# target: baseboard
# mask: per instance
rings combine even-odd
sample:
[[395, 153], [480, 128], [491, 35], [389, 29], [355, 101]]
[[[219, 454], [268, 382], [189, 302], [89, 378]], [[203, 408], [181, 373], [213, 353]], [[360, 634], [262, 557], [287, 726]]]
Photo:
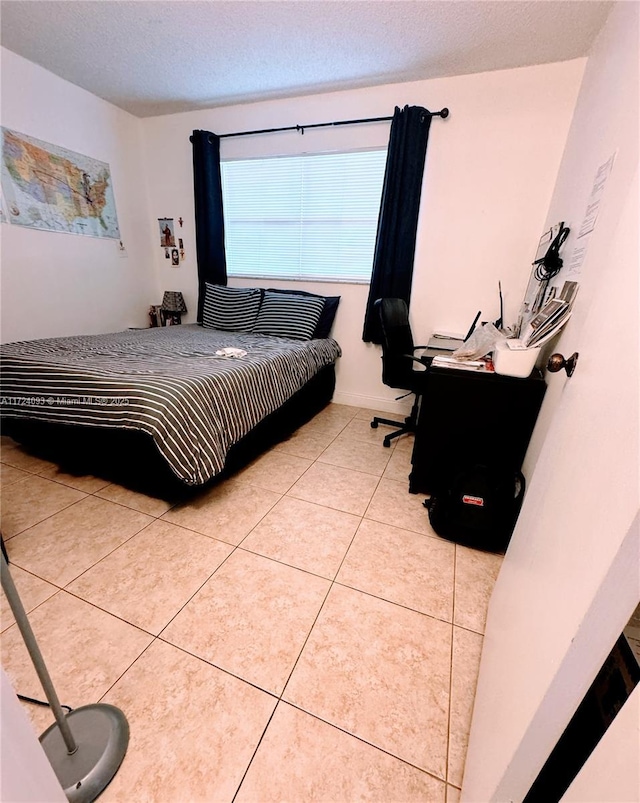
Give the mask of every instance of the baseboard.
[[410, 414], [413, 401], [412, 395], [401, 401], [390, 400], [386, 398], [341, 392], [342, 391], [335, 391], [332, 401], [335, 403], [383, 412], [387, 412], [400, 417], [405, 417]]

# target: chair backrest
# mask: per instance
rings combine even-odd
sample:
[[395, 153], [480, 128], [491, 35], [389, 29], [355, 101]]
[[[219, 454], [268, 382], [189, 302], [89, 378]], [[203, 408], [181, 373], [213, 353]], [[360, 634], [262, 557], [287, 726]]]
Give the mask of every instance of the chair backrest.
[[382, 377], [384, 384], [394, 388], [405, 389], [411, 389], [415, 381], [413, 369], [413, 361], [405, 356], [413, 353], [414, 343], [409, 322], [408, 306], [403, 299], [393, 298], [384, 298], [376, 300], [375, 305], [378, 309], [380, 317], [382, 334], [382, 360], [383, 366]]

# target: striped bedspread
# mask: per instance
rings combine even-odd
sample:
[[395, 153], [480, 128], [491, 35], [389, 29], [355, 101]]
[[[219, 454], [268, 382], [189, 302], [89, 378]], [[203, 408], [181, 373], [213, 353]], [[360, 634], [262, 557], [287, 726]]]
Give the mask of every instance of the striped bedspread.
[[[283, 338], [206, 329], [193, 324], [91, 336], [79, 336], [14, 343], [1, 347], [1, 416], [79, 425], [138, 429], [150, 434], [175, 474], [187, 484], [201, 484], [222, 471], [228, 450], [266, 416], [278, 408], [318, 372], [341, 356], [338, 344], [331, 339], [296, 341]], [[218, 356], [215, 352], [227, 348], [243, 349], [247, 355], [239, 357]]]

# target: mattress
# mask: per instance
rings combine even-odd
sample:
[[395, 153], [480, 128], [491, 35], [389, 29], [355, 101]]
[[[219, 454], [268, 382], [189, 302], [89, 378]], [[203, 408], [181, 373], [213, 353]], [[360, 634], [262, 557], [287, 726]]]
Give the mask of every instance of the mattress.
[[[324, 367], [333, 363], [340, 355], [339, 345], [332, 339], [299, 340], [209, 329], [194, 324], [89, 336], [78, 336], [4, 344], [0, 361], [2, 395], [0, 410], [3, 417], [84, 426], [142, 430], [152, 437], [158, 450], [179, 479], [190, 485], [202, 484], [222, 471], [228, 450], [268, 415], [290, 398]], [[215, 353], [237, 348], [246, 354], [233, 356]]]

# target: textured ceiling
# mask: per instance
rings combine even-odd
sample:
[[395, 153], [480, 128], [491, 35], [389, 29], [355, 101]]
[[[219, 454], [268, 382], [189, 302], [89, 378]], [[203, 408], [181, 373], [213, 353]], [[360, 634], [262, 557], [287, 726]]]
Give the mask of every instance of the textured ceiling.
[[142, 117], [258, 100], [547, 63], [585, 56], [604, 22], [612, 3], [591, 1], [521, 0], [350, 0], [212, 0], [196, 2], [189, 0], [3, 0], [0, 4], [1, 42], [5, 47], [134, 114]]

